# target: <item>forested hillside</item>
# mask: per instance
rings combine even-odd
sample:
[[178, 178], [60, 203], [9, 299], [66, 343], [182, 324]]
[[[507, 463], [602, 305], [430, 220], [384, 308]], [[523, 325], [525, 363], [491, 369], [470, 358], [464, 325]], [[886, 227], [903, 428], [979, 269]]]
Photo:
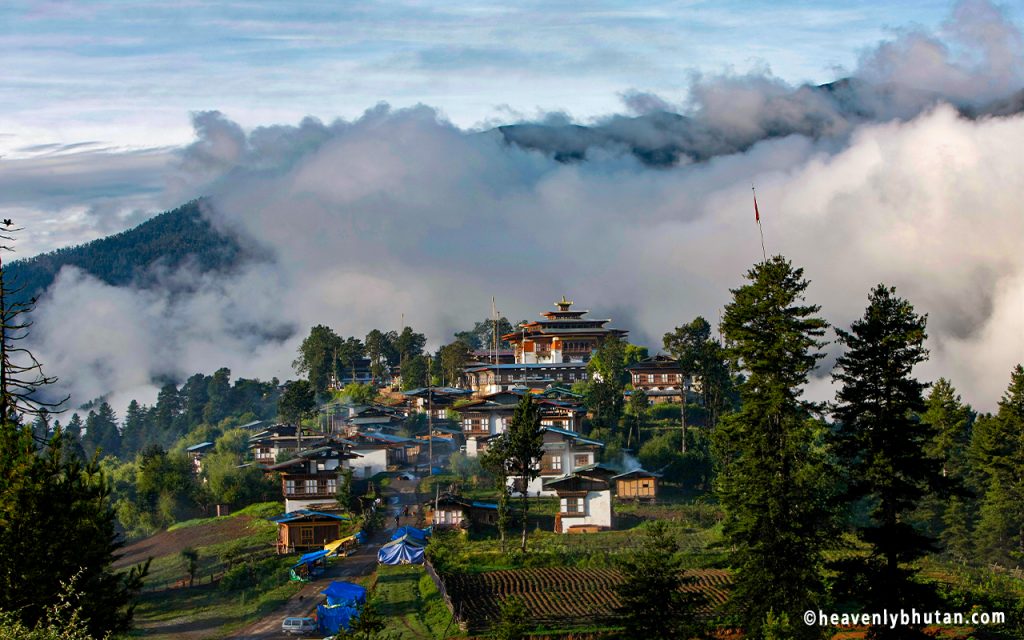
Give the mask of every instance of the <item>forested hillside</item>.
[[174, 268], [191, 261], [201, 272], [231, 269], [245, 258], [245, 252], [234, 239], [218, 233], [200, 213], [200, 200], [195, 200], [173, 210], [160, 214], [129, 230], [82, 245], [65, 248], [10, 263], [7, 276], [23, 290], [19, 297], [27, 298], [41, 294], [53, 281], [63, 265], [73, 265], [111, 285], [134, 283], [145, 287], [153, 281], [153, 267]]

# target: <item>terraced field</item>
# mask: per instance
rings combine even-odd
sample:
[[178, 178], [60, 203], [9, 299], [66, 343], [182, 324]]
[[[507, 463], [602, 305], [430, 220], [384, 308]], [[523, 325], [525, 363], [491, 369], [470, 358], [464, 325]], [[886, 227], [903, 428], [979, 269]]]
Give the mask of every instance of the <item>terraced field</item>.
[[[459, 574], [444, 577], [445, 588], [460, 619], [468, 622], [471, 632], [485, 631], [494, 620], [502, 600], [512, 594], [521, 598], [528, 609], [531, 620], [541, 628], [562, 630], [591, 627], [609, 622], [610, 613], [619, 603], [614, 587], [623, 579], [616, 569], [583, 569], [560, 567], [548, 568], [504, 570], [472, 574]], [[699, 569], [688, 573], [698, 581], [685, 589], [702, 591], [708, 596], [710, 610], [725, 601], [730, 580], [727, 571], [712, 569]]]

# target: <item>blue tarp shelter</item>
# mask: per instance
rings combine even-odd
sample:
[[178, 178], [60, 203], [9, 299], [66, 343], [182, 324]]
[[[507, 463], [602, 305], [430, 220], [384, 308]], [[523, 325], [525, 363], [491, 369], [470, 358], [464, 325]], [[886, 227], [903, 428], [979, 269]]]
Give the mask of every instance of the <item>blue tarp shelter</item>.
[[382, 546], [378, 553], [378, 559], [379, 563], [389, 565], [412, 564], [422, 564], [424, 560], [424, 553], [423, 542], [418, 541], [407, 534]]
[[322, 604], [317, 606], [317, 617], [320, 633], [331, 635], [338, 634], [343, 628], [346, 632], [350, 629], [351, 621], [359, 617], [359, 610], [356, 606], [342, 605], [336, 605], [334, 606]]
[[427, 537], [429, 537], [429, 532], [412, 526], [402, 526], [395, 531], [391, 537], [392, 541], [397, 540], [405, 536], [409, 536], [411, 538], [425, 543]]
[[322, 604], [317, 607], [317, 616], [320, 632], [327, 634], [337, 634], [342, 629], [348, 632], [352, 620], [358, 618], [361, 605], [365, 604], [367, 592], [365, 588], [353, 583], [341, 581], [333, 581], [327, 588], [320, 592], [327, 597], [327, 604]]
[[366, 598], [367, 590], [363, 587], [357, 584], [343, 581], [334, 581], [320, 593], [326, 596], [328, 605], [338, 605], [350, 603], [366, 603]]
[[301, 556], [298, 562], [294, 566], [299, 566], [303, 564], [312, 565], [319, 560], [323, 559], [328, 555], [329, 551], [325, 550], [320, 550], [313, 552], [307, 553]]

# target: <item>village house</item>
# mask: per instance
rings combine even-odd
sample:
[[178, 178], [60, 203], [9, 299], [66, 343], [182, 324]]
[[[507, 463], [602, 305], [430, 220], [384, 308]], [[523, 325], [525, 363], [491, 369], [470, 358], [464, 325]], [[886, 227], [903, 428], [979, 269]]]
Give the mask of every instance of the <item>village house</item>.
[[350, 451], [360, 457], [348, 460], [346, 466], [352, 470], [354, 478], [361, 479], [369, 478], [379, 473], [387, 472], [388, 468], [389, 450], [393, 447], [391, 443], [368, 439], [342, 439], [341, 441], [350, 446]]
[[474, 394], [484, 395], [521, 387], [539, 390], [555, 384], [568, 386], [588, 379], [587, 364], [593, 351], [609, 336], [614, 335], [624, 339], [629, 332], [625, 330], [606, 327], [611, 319], [591, 319], [583, 317], [590, 311], [571, 309], [573, 302], [563, 298], [555, 304], [558, 310], [541, 313], [543, 320], [524, 323], [515, 331], [501, 337], [512, 345], [515, 362], [484, 363], [467, 366], [464, 373]]
[[[604, 448], [604, 443], [584, 436], [578, 433], [564, 430], [556, 427], [543, 427], [543, 454], [538, 462], [539, 470], [539, 477], [531, 480], [526, 489], [529, 496], [552, 496], [556, 493], [545, 485], [546, 481], [571, 473], [577, 469], [595, 464], [599, 449]], [[522, 494], [522, 488], [518, 480], [510, 477], [510, 487], [515, 494]]]
[[199, 474], [202, 470], [202, 466], [201, 462], [204, 454], [211, 452], [214, 447], [214, 443], [210, 442], [203, 442], [186, 448], [186, 453], [192, 463], [194, 473]]
[[325, 507], [335, 503], [340, 480], [341, 470], [347, 461], [358, 457], [347, 443], [335, 441], [327, 441], [317, 448], [300, 451], [294, 458], [267, 466], [266, 472], [280, 474], [286, 512], [292, 512], [302, 508]]
[[[260, 432], [254, 434], [249, 437], [249, 448], [256, 463], [264, 464], [274, 464], [282, 453], [293, 453], [299, 450], [300, 444], [297, 434], [296, 426], [288, 424], [275, 424]], [[324, 439], [323, 434], [303, 428], [301, 434], [302, 438], [301, 447], [307, 448]]]
[[643, 389], [651, 404], [671, 402], [680, 402], [685, 384], [687, 381], [676, 360], [664, 355], [656, 355], [644, 359], [627, 367], [634, 389]]
[[351, 435], [357, 432], [371, 430], [398, 431], [405, 423], [405, 416], [401, 410], [380, 405], [356, 405], [349, 408], [349, 415], [343, 419], [343, 431]]
[[[477, 455], [486, 440], [505, 431], [518, 403], [524, 394], [529, 393], [527, 389], [517, 388], [511, 390], [489, 394], [461, 404], [455, 410], [460, 416], [462, 433], [466, 440], [466, 454], [472, 457]], [[545, 396], [541, 394], [533, 396], [541, 415], [541, 424], [546, 427], [554, 427], [565, 431], [580, 432], [586, 410], [578, 403]]]
[[367, 384], [372, 381], [371, 366], [371, 360], [367, 357], [362, 357], [356, 359], [352, 367], [345, 367], [337, 371], [337, 378], [333, 372], [329, 377], [328, 388], [334, 390], [339, 390], [352, 383]]
[[556, 494], [559, 499], [559, 509], [555, 519], [554, 531], [558, 533], [576, 533], [593, 532], [614, 528], [614, 514], [612, 497], [609, 482], [603, 475], [581, 471], [546, 480], [545, 489]]
[[497, 525], [498, 505], [494, 503], [470, 500], [461, 496], [449, 493], [444, 493], [434, 499], [426, 500], [422, 506], [425, 519], [436, 529], [457, 528], [468, 528], [474, 524]]
[[456, 403], [472, 395], [472, 390], [449, 387], [415, 388], [401, 393], [406, 398], [402, 405], [407, 417], [418, 413], [425, 414], [429, 411], [433, 420], [437, 421], [446, 420], [448, 412]]
[[298, 509], [270, 519], [278, 524], [278, 536], [276, 548], [278, 554], [286, 554], [321, 549], [326, 544], [340, 538], [341, 525], [350, 519], [341, 513], [304, 509]]
[[369, 430], [365, 431], [358, 431], [345, 439], [352, 444], [356, 453], [367, 446], [383, 447], [385, 452], [386, 467], [403, 466], [415, 461], [420, 451], [421, 443], [414, 438], [410, 438], [389, 433]]
[[[430, 436], [423, 434], [414, 438], [420, 443], [418, 455], [415, 461], [416, 466], [425, 466], [429, 465], [437, 467], [442, 464], [447, 460], [448, 456], [456, 450], [456, 441], [454, 437], [445, 435], [439, 435], [435, 434]], [[431, 461], [431, 455], [434, 457]]]

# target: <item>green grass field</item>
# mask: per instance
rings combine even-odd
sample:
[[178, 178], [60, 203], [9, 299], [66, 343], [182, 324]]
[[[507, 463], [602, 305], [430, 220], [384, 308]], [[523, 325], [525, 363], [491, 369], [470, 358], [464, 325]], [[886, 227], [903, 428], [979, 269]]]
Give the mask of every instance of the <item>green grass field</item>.
[[[288, 570], [295, 558], [277, 556], [273, 551], [278, 526], [262, 518], [264, 514], [281, 512], [278, 503], [265, 503], [242, 510], [226, 518], [212, 518], [188, 521], [150, 539], [154, 548], [165, 553], [153, 557], [146, 586], [135, 612], [136, 631], [132, 635], [168, 640], [181, 637], [212, 638], [221, 636], [276, 609], [302, 586], [288, 581]], [[186, 528], [195, 539], [213, 540], [209, 543], [193, 547], [200, 553], [195, 585], [188, 588], [168, 588], [182, 581], [186, 576], [179, 546], [167, 540], [181, 536], [175, 532]], [[215, 528], [225, 529], [221, 537], [208, 535]], [[233, 556], [232, 569], [227, 560]]]
[[465, 635], [459, 630], [433, 581], [421, 566], [383, 566], [378, 569], [373, 594], [380, 604], [380, 612], [386, 619], [387, 625], [381, 637], [391, 640], [413, 640], [460, 637]]

